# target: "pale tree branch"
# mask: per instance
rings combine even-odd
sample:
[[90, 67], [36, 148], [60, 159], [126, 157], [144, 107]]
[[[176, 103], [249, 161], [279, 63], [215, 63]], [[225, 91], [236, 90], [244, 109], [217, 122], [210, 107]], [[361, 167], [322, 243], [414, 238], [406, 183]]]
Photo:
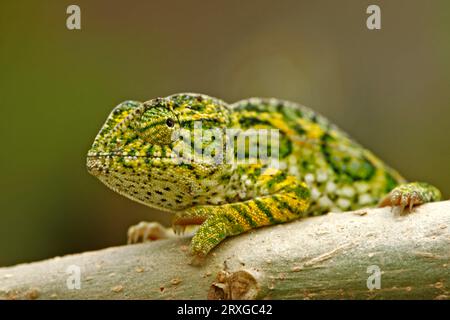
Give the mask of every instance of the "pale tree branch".
[[[198, 267], [190, 264], [191, 258], [188, 254], [189, 237], [184, 237], [135, 245], [130, 245], [83, 253], [0, 269], [0, 299], [204, 299], [208, 298], [243, 299], [449, 299], [450, 265], [450, 200], [419, 206], [413, 213], [401, 216], [387, 208], [341, 213], [336, 213], [295, 221], [291, 223], [258, 229], [224, 241]], [[77, 286], [75, 271], [79, 266], [81, 289], [69, 289]], [[375, 289], [368, 290], [367, 283]], [[376, 276], [379, 269], [381, 276]]]

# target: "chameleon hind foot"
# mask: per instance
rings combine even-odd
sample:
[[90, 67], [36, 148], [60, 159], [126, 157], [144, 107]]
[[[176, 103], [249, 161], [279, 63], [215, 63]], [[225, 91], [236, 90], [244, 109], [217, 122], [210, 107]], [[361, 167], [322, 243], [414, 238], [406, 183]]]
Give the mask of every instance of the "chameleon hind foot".
[[126, 242], [129, 244], [135, 243], [152, 241], [169, 238], [173, 236], [170, 228], [166, 228], [157, 222], [145, 222], [143, 221], [138, 224], [130, 227], [127, 234], [128, 241]]
[[380, 201], [379, 207], [391, 206], [393, 208], [399, 208], [401, 213], [403, 213], [406, 207], [410, 213], [415, 206], [430, 202], [439, 201], [441, 198], [441, 194], [439, 190], [435, 187], [427, 183], [419, 182], [409, 183], [400, 185], [395, 188], [387, 195]]

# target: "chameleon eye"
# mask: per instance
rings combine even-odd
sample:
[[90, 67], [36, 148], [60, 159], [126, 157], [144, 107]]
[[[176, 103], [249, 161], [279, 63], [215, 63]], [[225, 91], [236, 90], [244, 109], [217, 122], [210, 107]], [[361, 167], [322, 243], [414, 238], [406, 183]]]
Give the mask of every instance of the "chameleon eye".
[[168, 108], [162, 107], [154, 106], [148, 108], [137, 120], [136, 125], [137, 133], [145, 142], [156, 145], [166, 145], [171, 143], [173, 134], [178, 126], [174, 116]]
[[173, 119], [169, 118], [166, 120], [166, 125], [171, 128], [174, 127], [175, 122], [174, 121]]

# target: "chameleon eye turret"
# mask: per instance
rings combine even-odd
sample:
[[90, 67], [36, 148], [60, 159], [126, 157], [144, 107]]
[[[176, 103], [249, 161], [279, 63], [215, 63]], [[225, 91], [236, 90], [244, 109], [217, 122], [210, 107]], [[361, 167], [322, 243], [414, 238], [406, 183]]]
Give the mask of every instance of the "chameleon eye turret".
[[136, 127], [138, 134], [144, 141], [154, 145], [167, 145], [174, 141], [174, 134], [179, 128], [175, 114], [168, 108], [164, 106], [156, 106], [148, 106], [136, 123]]
[[[240, 101], [230, 105], [221, 100], [200, 94], [183, 93], [144, 102], [127, 101], [116, 107], [109, 116], [94, 141], [87, 158], [87, 167], [90, 172], [113, 190], [133, 200], [174, 214], [173, 222], [174, 230], [183, 230], [186, 225], [201, 225], [191, 242], [191, 253], [203, 257], [228, 236], [233, 236], [254, 228], [285, 222], [312, 215], [351, 210], [376, 205], [397, 207], [403, 212], [423, 203], [440, 200], [440, 191], [426, 183], [406, 183], [405, 179], [371, 152], [354, 141], [345, 133], [322, 116], [301, 105], [281, 100], [253, 98]], [[213, 142], [194, 143], [195, 130], [200, 121], [202, 129], [215, 129], [219, 132], [226, 132], [229, 128], [237, 131], [254, 130], [277, 130], [279, 139], [278, 168], [271, 168], [260, 159], [256, 162], [234, 161], [232, 165], [226, 162], [204, 161], [205, 151], [211, 148]], [[194, 145], [192, 161], [188, 163], [175, 161], [172, 157], [176, 143], [172, 136], [178, 130], [186, 130], [189, 137], [182, 146]], [[163, 233], [155, 229], [155, 224], [142, 223], [129, 231], [130, 242], [145, 238], [154, 238]], [[231, 160], [238, 160], [235, 153]]]

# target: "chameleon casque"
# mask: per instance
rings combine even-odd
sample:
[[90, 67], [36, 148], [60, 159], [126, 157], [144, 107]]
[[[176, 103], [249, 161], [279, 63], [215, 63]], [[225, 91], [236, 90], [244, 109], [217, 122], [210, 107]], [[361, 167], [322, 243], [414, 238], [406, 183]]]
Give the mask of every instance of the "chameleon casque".
[[[120, 104], [112, 111], [97, 136], [87, 156], [87, 167], [90, 172], [113, 190], [131, 199], [151, 207], [174, 213], [173, 226], [177, 233], [182, 232], [186, 226], [200, 225], [191, 242], [191, 253], [197, 256], [205, 256], [226, 237], [236, 235], [254, 228], [281, 223], [304, 217], [339, 211], [353, 210], [377, 205], [399, 207], [401, 211], [423, 203], [440, 200], [441, 195], [438, 189], [426, 183], [415, 182], [409, 183], [398, 173], [386, 165], [372, 153], [355, 142], [345, 133], [322, 116], [301, 105], [281, 100], [252, 98], [229, 105], [222, 100], [199, 94], [183, 93], [144, 102], [127, 101]], [[176, 143], [184, 143], [172, 137], [177, 130], [193, 131], [195, 121], [200, 121], [203, 129], [217, 129], [224, 134], [227, 127], [238, 130], [259, 129], [279, 129], [278, 169], [273, 169], [261, 160], [251, 163], [232, 163], [212, 161], [195, 161], [213, 141], [207, 141], [193, 149], [193, 160], [188, 163], [174, 161], [172, 157]], [[142, 223], [129, 229], [129, 242], [157, 238], [164, 233], [151, 223]]]

